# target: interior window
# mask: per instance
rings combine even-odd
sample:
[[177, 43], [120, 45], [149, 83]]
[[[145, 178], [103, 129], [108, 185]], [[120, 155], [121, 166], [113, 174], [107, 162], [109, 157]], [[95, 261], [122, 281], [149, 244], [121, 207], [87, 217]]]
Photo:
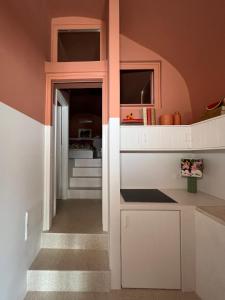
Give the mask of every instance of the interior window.
[[120, 98], [121, 104], [125, 104], [129, 105], [130, 104], [137, 105], [154, 104], [153, 101], [153, 70], [138, 70], [134, 69], [136, 70], [121, 70], [120, 73]]
[[100, 30], [58, 30], [58, 62], [86, 61], [100, 61]]

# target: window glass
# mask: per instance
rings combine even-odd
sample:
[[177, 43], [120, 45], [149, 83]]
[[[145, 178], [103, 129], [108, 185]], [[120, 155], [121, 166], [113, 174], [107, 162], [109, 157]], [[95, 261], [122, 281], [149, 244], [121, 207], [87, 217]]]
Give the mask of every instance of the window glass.
[[100, 61], [100, 30], [60, 30], [58, 33], [58, 61], [61, 62], [84, 61]]
[[121, 104], [138, 104], [136, 105], [145, 104], [153, 104], [152, 93], [152, 84], [153, 70], [121, 70], [120, 73], [120, 98]]

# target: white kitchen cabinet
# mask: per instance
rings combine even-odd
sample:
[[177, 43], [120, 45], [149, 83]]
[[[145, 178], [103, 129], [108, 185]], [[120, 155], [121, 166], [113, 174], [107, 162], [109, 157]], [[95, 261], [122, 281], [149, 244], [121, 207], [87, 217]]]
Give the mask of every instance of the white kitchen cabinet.
[[181, 265], [180, 261], [181, 257], [180, 242], [180, 211], [125, 211], [127, 210], [121, 212], [121, 245], [122, 267], [122, 288], [145, 288], [168, 289], [181, 289]]
[[194, 150], [215, 149], [224, 149], [225, 147], [225, 116], [219, 116], [221, 117], [214, 118], [201, 122], [193, 124], [191, 129], [192, 143], [192, 149]]
[[196, 150], [225, 149], [225, 115], [203, 121], [192, 125], [170, 126], [121, 126], [121, 139], [120, 143], [121, 147], [121, 151], [135, 151], [139, 152], [144, 151], [163, 151]]
[[200, 212], [196, 212], [196, 256], [196, 293], [200, 296], [202, 300], [210, 300], [214, 299], [219, 300], [225, 300], [225, 225], [218, 222]]
[[121, 151], [152, 151], [162, 150], [166, 151], [175, 150], [187, 150], [191, 148], [191, 126], [121, 126]]

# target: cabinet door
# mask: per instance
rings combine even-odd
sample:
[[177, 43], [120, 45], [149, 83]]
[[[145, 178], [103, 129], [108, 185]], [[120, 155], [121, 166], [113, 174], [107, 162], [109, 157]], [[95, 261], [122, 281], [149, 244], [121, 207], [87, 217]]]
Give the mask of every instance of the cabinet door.
[[140, 151], [163, 150], [183, 150], [190, 149], [191, 145], [191, 130], [189, 126], [121, 126], [121, 151]]
[[217, 118], [213, 118], [203, 122], [195, 124], [192, 127], [192, 145], [193, 149], [224, 149], [225, 147], [225, 116], [222, 116]]
[[180, 264], [180, 211], [121, 211], [121, 226], [122, 268], [122, 287], [127, 288], [146, 288], [169, 289], [180, 289], [181, 287], [180, 279], [181, 275]]

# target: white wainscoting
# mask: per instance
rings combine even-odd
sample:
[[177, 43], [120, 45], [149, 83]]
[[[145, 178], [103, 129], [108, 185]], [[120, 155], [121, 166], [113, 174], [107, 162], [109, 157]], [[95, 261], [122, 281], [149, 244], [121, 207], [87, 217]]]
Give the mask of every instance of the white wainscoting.
[[[17, 111], [0, 102], [0, 208], [0, 245], [1, 243], [0, 252], [0, 299], [5, 300], [14, 299], [23, 300], [26, 292], [26, 272], [40, 248], [40, 236], [42, 229], [43, 179], [44, 169], [43, 171], [44, 161], [43, 153], [44, 141], [44, 126], [26, 115]], [[28, 240], [25, 242], [25, 216], [26, 210], [29, 214], [28, 231]]]

